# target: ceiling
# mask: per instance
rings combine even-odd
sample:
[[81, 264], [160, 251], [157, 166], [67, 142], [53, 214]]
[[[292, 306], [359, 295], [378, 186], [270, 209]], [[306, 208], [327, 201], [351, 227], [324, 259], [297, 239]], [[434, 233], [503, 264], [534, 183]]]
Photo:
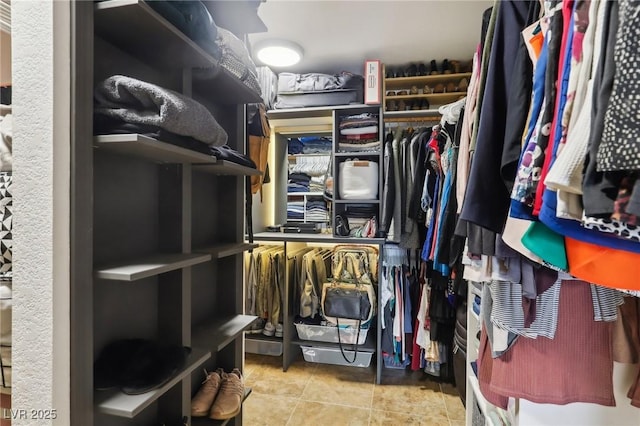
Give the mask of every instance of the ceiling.
[[494, 3], [488, 0], [459, 1], [455, 0], [443, 1], [424, 0], [418, 1], [388, 1], [268, 0], [260, 5], [258, 13], [268, 28], [268, 32], [249, 35], [250, 44], [255, 45], [258, 41], [269, 38], [282, 38], [298, 43], [304, 50], [303, 60], [297, 65], [285, 69], [272, 67], [275, 72], [320, 72], [332, 74], [345, 70], [362, 74], [365, 60], [378, 59], [388, 65], [403, 65], [412, 62], [449, 59], [470, 60], [480, 39], [482, 13]]

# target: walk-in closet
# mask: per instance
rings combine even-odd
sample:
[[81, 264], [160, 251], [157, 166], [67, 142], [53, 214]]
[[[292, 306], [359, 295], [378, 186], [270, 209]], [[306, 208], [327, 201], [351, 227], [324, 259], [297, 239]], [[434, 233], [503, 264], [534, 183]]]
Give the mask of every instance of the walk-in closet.
[[509, 0], [403, 1], [178, 0], [0, 1], [0, 425], [145, 426], [238, 425], [619, 426], [640, 426], [640, 187], [639, 48], [640, 4], [630, 0]]

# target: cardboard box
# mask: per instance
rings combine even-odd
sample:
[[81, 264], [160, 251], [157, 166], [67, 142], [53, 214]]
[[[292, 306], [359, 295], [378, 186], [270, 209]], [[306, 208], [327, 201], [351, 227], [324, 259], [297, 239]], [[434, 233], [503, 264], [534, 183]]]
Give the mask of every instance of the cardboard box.
[[376, 105], [381, 104], [382, 100], [381, 98], [382, 88], [382, 66], [380, 60], [371, 60], [365, 62], [365, 80], [364, 103], [370, 105]]

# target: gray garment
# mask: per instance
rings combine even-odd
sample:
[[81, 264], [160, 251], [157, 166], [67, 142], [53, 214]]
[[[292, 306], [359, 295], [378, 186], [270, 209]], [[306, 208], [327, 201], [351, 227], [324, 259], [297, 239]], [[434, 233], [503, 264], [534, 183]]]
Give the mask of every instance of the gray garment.
[[403, 135], [403, 131], [398, 129], [392, 144], [392, 148], [394, 167], [395, 202], [394, 203], [393, 216], [390, 227], [388, 237], [388, 241], [398, 243], [400, 242], [402, 232], [401, 223], [402, 223], [401, 216], [401, 199], [402, 173], [400, 166], [402, 163], [400, 157], [400, 141]]
[[618, 317], [618, 307], [624, 303], [623, 293], [615, 289], [592, 284], [590, 284], [592, 299], [594, 310], [594, 321], [605, 321], [609, 322], [616, 321]]
[[529, 327], [525, 327], [525, 318], [523, 306], [522, 286], [518, 283], [499, 281], [493, 281], [488, 285], [490, 289], [492, 298], [491, 323], [498, 327], [524, 337], [535, 338], [541, 336], [553, 339], [557, 328], [560, 289], [562, 280], [558, 279], [549, 289], [536, 297], [536, 317]]
[[410, 217], [410, 212], [411, 196], [414, 191], [415, 179], [418, 157], [420, 132], [416, 132], [407, 145], [405, 156], [405, 161], [407, 166], [405, 179], [406, 193], [407, 195], [403, 201], [405, 206], [404, 213], [404, 223], [403, 232], [401, 237], [400, 246], [407, 249], [416, 249], [420, 248], [419, 233], [419, 229], [415, 220]]
[[122, 75], [114, 75], [99, 83], [94, 91], [95, 103], [94, 112], [129, 123], [156, 126], [175, 134], [190, 137], [213, 146], [221, 146], [225, 144], [228, 138], [227, 134], [206, 107], [192, 99], [176, 92], [158, 86], [153, 84]]
[[501, 351], [493, 350], [494, 346], [494, 326], [491, 320], [491, 315], [493, 307], [493, 301], [489, 284], [486, 283], [482, 285], [481, 305], [480, 314], [480, 319], [483, 325], [492, 349], [492, 358], [496, 358], [499, 357], [511, 348], [519, 336], [514, 333], [508, 332], [507, 344], [507, 348]]
[[633, 187], [632, 193], [628, 204], [626, 208], [626, 212], [636, 216], [640, 216], [640, 179], [637, 179]]

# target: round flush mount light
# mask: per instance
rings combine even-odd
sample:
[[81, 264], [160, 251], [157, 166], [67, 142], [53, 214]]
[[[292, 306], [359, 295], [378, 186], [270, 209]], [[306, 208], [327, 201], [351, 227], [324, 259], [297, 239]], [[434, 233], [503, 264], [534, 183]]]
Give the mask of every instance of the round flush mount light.
[[256, 44], [255, 51], [258, 60], [264, 64], [276, 67], [285, 67], [295, 65], [302, 59], [303, 53], [302, 48], [297, 44], [290, 41], [282, 40], [265, 40]]

